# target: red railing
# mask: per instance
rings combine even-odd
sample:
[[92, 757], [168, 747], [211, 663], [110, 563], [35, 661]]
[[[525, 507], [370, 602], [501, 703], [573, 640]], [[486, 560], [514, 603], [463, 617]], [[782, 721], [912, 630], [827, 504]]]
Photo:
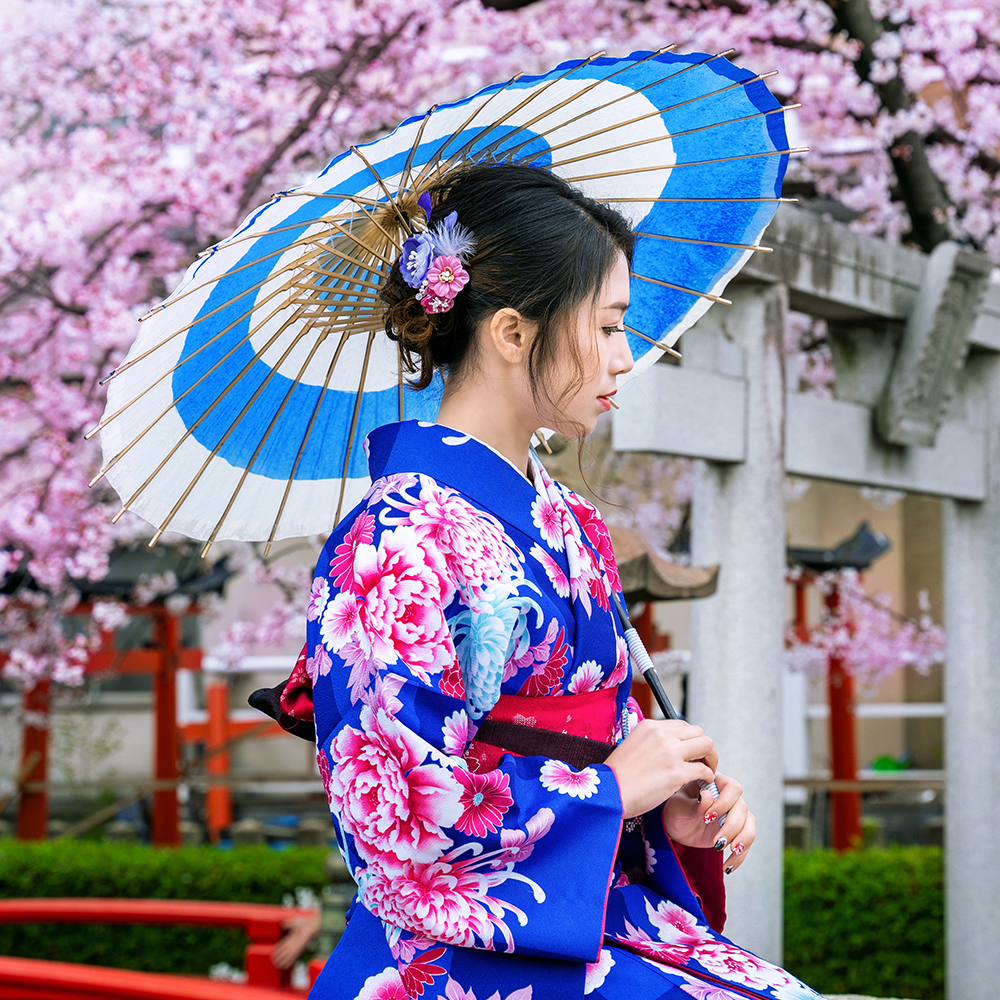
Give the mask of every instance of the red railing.
[[[159, 899], [51, 898], [0, 899], [0, 923], [49, 923], [54, 922], [234, 926], [243, 928], [250, 941], [243, 956], [248, 987], [262, 988], [261, 993], [290, 989], [290, 970], [277, 969], [271, 960], [272, 947], [284, 934], [284, 921], [308, 915], [313, 912], [272, 905]], [[5, 1000], [20, 996], [53, 997], [65, 988], [60, 983], [79, 982], [78, 996], [189, 997], [218, 997], [229, 1000], [231, 994], [214, 991], [219, 985], [236, 990], [231, 999], [251, 1000], [258, 993], [248, 994], [243, 986], [189, 977], [163, 976], [156, 974], [0, 957], [0, 999]], [[36, 992], [11, 992], [10, 982], [22, 975], [53, 977], [49, 987], [37, 986]], [[149, 994], [146, 989], [155, 988], [155, 979], [200, 984], [198, 993], [176, 992], [180, 985], [165, 983], [161, 993]], [[117, 992], [95, 990], [102, 981], [92, 978], [98, 974], [105, 977], [111, 975], [120, 985]], [[73, 981], [71, 971], [80, 969], [80, 978]], [[151, 977], [147, 986], [140, 989], [144, 977]], [[129, 992], [133, 985], [140, 993]], [[19, 979], [27, 987], [31, 982]], [[214, 992], [204, 992], [210, 986]]]

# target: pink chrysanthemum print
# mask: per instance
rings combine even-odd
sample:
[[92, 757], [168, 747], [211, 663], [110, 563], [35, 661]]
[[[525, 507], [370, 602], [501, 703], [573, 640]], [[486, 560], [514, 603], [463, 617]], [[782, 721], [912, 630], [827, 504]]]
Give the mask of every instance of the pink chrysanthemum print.
[[373, 515], [363, 512], [357, 518], [341, 543], [336, 549], [334, 557], [331, 561], [329, 574], [334, 580], [334, 586], [341, 590], [350, 586], [354, 558], [358, 545], [370, 544], [374, 535], [375, 519]]
[[593, 767], [587, 767], [578, 772], [565, 762], [557, 760], [547, 760], [541, 767], [540, 779], [543, 786], [550, 791], [557, 791], [575, 798], [585, 799], [595, 794], [600, 783], [599, 773]]
[[548, 554], [536, 544], [530, 551], [531, 556], [541, 563], [552, 587], [560, 597], [570, 597], [570, 583], [565, 573], [553, 557]]
[[463, 787], [460, 802], [463, 812], [455, 824], [456, 828], [471, 836], [483, 837], [500, 827], [504, 814], [514, 802], [509, 790], [509, 776], [499, 771], [490, 771], [480, 775], [456, 767], [452, 774]]
[[392, 967], [388, 967], [381, 972], [367, 978], [356, 1000], [409, 1000], [409, 996], [405, 989], [397, 969]]
[[442, 728], [443, 745], [445, 752], [454, 756], [461, 755], [465, 750], [468, 742], [469, 732], [469, 720], [466, 710], [458, 710], [444, 720]]

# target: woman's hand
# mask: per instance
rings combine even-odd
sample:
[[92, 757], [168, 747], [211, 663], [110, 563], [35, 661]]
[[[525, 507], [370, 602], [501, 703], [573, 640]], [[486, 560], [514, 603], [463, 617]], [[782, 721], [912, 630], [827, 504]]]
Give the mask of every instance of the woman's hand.
[[[672, 840], [685, 846], [723, 850], [729, 845], [730, 853], [725, 862], [727, 875], [740, 866], [755, 837], [756, 821], [742, 796], [742, 786], [735, 780], [717, 771], [715, 778], [720, 797], [713, 802], [710, 793], [700, 790], [696, 782], [687, 784], [664, 803], [662, 814], [664, 827]], [[725, 824], [720, 827], [719, 820], [726, 817]]]
[[637, 724], [630, 734], [610, 755], [605, 762], [615, 772], [623, 802], [625, 819], [638, 816], [668, 800], [685, 785], [698, 780], [713, 781], [718, 759], [712, 740], [700, 728], [678, 720], [656, 720], [644, 719]]

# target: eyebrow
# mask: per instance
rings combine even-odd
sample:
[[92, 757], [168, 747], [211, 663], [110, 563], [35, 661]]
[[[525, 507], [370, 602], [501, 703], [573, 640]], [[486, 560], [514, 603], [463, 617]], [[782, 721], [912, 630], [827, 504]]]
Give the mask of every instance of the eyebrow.
[[615, 310], [623, 312], [627, 311], [629, 304], [628, 302], [619, 302], [600, 307], [604, 311], [610, 311]]

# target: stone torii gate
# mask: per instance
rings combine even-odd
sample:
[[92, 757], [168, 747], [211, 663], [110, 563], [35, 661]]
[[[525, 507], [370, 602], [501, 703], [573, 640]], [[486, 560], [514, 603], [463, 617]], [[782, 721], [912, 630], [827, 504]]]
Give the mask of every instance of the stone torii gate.
[[[756, 255], [727, 292], [733, 307], [716, 306], [683, 338], [681, 364], [658, 363], [619, 395], [621, 409], [613, 415], [613, 448], [694, 457], [696, 468], [692, 520], [692, 560], [698, 564], [723, 563], [717, 594], [691, 607], [690, 717], [714, 736], [727, 772], [739, 776], [760, 825], [753, 859], [729, 883], [732, 937], [770, 959], [780, 960], [783, 816], [781, 700], [783, 657], [785, 539], [784, 478], [786, 473], [938, 496], [943, 499], [944, 623], [947, 634], [945, 758], [948, 997], [952, 1000], [995, 994], [1000, 973], [995, 924], [1000, 874], [991, 851], [1000, 822], [1000, 284], [990, 282], [991, 262], [948, 242], [927, 255], [858, 234], [797, 207], [782, 206], [763, 239], [776, 252]], [[836, 368], [835, 399], [799, 393], [786, 385], [783, 327], [788, 308], [827, 320]]]

